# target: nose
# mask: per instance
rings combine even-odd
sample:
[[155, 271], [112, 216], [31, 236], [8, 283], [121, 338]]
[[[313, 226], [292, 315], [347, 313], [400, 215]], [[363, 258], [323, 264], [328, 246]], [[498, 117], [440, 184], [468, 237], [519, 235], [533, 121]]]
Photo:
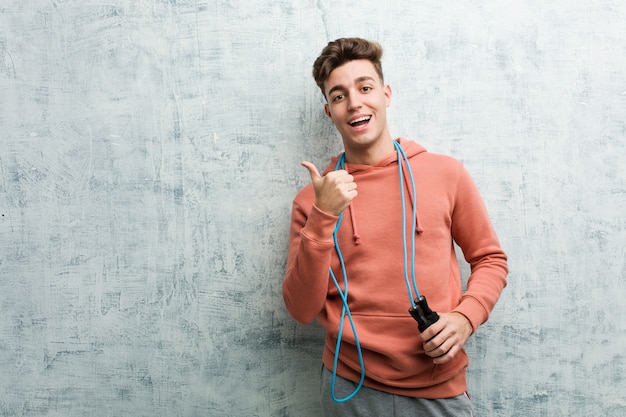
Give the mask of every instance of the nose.
[[363, 105], [360, 98], [358, 92], [351, 92], [348, 96], [347, 98], [348, 102], [348, 109], [350, 110], [354, 110], [359, 108]]

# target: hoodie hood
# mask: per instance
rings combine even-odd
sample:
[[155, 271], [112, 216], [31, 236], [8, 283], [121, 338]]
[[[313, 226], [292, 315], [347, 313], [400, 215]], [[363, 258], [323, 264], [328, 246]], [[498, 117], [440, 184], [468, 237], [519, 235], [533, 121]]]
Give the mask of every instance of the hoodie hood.
[[[394, 151], [381, 159], [380, 161], [373, 165], [352, 164], [346, 163], [345, 168], [348, 172], [352, 174], [369, 170], [376, 167], [382, 167], [397, 163], [397, 152]], [[399, 138], [395, 140], [400, 144], [406, 155], [409, 159], [416, 155], [427, 151], [423, 146], [413, 141], [402, 138]], [[322, 175], [325, 175], [329, 172], [334, 171], [343, 152], [338, 155], [331, 157], [331, 161], [325, 169]]]
[[[353, 164], [345, 163], [345, 168], [350, 174], [354, 175], [358, 185], [358, 178], [359, 174], [365, 173], [370, 170], [397, 164], [398, 160], [398, 152], [394, 151], [381, 159], [380, 161], [373, 165]], [[401, 147], [409, 160], [416, 155], [427, 152], [424, 147], [413, 141], [401, 138], [395, 140]], [[354, 245], [359, 245], [361, 242], [361, 238], [358, 232], [357, 217], [354, 199], [348, 206], [350, 222], [352, 228]], [[413, 190], [411, 177], [406, 166], [406, 162], [403, 159], [403, 182], [407, 200], [413, 206]], [[335, 170], [343, 153], [332, 157], [330, 162], [323, 172], [323, 175]], [[415, 233], [420, 234], [424, 231], [420, 223], [419, 214], [416, 207], [413, 207], [415, 214]], [[407, 219], [407, 223], [410, 223], [410, 219]]]

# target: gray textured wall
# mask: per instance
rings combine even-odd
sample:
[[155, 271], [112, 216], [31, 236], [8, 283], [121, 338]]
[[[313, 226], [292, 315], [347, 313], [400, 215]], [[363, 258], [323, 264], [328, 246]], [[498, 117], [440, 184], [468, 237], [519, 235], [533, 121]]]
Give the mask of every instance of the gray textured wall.
[[297, 163], [305, 157], [322, 166], [329, 154], [340, 152], [339, 140], [322, 113], [322, 100], [309, 74], [312, 61], [330, 38], [356, 35], [377, 39], [386, 47], [385, 70], [394, 93], [389, 115], [393, 134], [415, 139], [433, 151], [462, 159], [478, 183], [510, 259], [510, 282], [490, 322], [479, 331], [467, 347], [473, 360], [468, 379], [479, 416], [626, 416], [626, 220], [626, 3], [620, 0], [522, 1], [328, 1], [2, 0], [0, 12], [0, 416], [317, 416], [317, 383], [322, 340], [319, 325], [298, 326], [287, 316], [280, 294], [285, 262], [290, 201], [309, 176]]

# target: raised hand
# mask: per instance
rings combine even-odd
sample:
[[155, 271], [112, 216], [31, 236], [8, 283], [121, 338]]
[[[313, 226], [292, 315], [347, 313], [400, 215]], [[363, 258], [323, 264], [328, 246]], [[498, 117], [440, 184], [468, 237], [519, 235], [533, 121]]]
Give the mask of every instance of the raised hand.
[[315, 165], [308, 161], [304, 161], [300, 164], [308, 169], [315, 192], [315, 204], [320, 210], [335, 215], [339, 215], [348, 207], [350, 203], [357, 195], [357, 186], [352, 175], [345, 170], [339, 170], [330, 172], [323, 176], [321, 176]]

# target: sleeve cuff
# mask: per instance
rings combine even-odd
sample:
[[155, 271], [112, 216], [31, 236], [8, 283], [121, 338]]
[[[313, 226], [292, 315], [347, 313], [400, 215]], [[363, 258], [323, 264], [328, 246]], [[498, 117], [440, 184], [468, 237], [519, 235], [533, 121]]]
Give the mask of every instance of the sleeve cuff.
[[325, 212], [319, 209], [317, 206], [313, 205], [310, 212], [306, 225], [302, 228], [302, 233], [311, 239], [321, 243], [333, 243], [332, 236], [339, 217]]
[[487, 312], [480, 302], [472, 297], [464, 297], [459, 305], [453, 311], [464, 315], [469, 321], [475, 333], [479, 326], [486, 322], [488, 318], [488, 314]]

